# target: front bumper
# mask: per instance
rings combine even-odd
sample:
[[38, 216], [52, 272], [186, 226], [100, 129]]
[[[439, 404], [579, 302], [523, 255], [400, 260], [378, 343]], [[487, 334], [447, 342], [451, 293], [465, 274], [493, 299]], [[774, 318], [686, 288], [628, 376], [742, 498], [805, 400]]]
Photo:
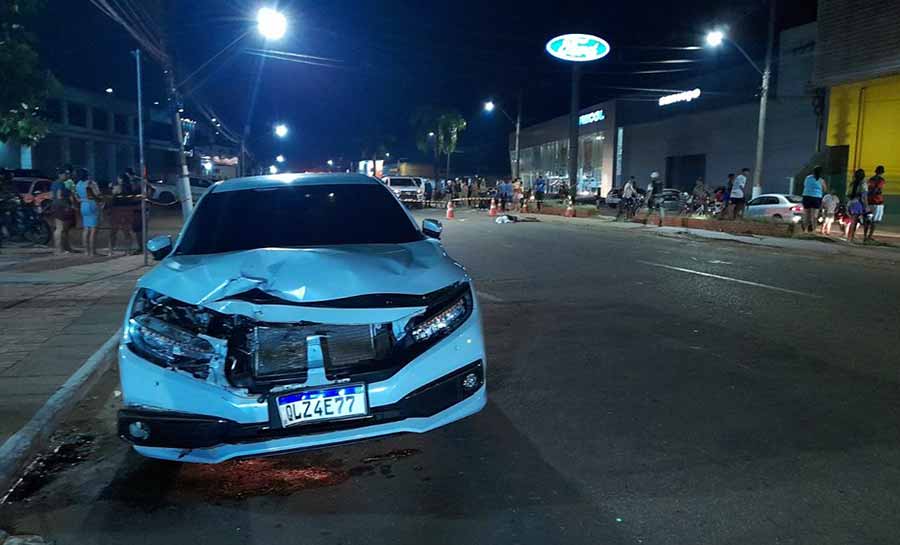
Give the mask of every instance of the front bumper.
[[[222, 444], [238, 444], [303, 435], [324, 434], [331, 432], [357, 429], [412, 418], [430, 418], [475, 395], [484, 385], [484, 363], [479, 360], [411, 393], [396, 403], [371, 408], [369, 416], [364, 418], [304, 425], [283, 428], [274, 413], [268, 422], [253, 424], [242, 424], [218, 417], [175, 412], [128, 408], [118, 411], [118, 432], [122, 438], [140, 447], [160, 447], [180, 449], [207, 448]], [[132, 437], [128, 427], [139, 422], [143, 429], [149, 431], [149, 436], [142, 440]], [[467, 389], [462, 385], [463, 379], [470, 375], [478, 377], [475, 386]]]
[[[123, 345], [118, 349], [124, 408], [119, 415], [119, 434], [134, 444], [135, 451], [150, 457], [190, 462], [215, 463], [238, 457], [249, 457], [310, 448], [406, 432], [423, 433], [478, 412], [486, 404], [484, 344], [478, 303], [473, 313], [460, 328], [384, 380], [367, 384], [370, 415], [363, 419], [281, 428], [266, 398], [192, 377], [147, 362]], [[150, 429], [150, 436], [141, 441], [129, 436], [129, 426], [138, 420]], [[478, 373], [478, 388], [463, 392], [459, 386], [460, 378], [471, 372]]]

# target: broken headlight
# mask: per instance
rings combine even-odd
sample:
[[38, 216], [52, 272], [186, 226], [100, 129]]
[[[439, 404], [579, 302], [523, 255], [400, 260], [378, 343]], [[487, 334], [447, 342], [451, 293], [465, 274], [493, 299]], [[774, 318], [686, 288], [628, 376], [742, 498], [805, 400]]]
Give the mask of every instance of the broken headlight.
[[465, 322], [471, 314], [473, 305], [472, 297], [470, 288], [467, 284], [461, 294], [452, 299], [450, 303], [427, 311], [425, 315], [411, 321], [407, 327], [407, 331], [417, 343], [433, 341], [449, 334]]
[[199, 379], [208, 377], [210, 370], [209, 364], [216, 355], [214, 347], [202, 334], [210, 323], [210, 312], [167, 297], [151, 290], [142, 289], [136, 294], [126, 335], [126, 342], [133, 351], [145, 359], [158, 365], [179, 369], [190, 373]]

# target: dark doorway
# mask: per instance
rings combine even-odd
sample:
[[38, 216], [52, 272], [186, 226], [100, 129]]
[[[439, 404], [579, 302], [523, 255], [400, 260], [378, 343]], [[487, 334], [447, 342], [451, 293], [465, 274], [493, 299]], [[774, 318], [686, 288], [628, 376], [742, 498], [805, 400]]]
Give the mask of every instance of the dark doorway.
[[666, 176], [665, 181], [667, 187], [674, 188], [684, 191], [691, 191], [697, 178], [702, 177], [706, 182], [706, 158], [704, 153], [697, 155], [691, 155], [667, 157], [666, 162]]

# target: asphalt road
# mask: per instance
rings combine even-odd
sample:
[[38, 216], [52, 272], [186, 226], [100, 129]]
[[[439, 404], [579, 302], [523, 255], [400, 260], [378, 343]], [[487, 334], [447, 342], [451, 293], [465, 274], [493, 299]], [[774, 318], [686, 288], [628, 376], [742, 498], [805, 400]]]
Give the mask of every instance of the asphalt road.
[[114, 437], [115, 376], [109, 374], [67, 423], [59, 439], [68, 442], [40, 478], [0, 510], [0, 529], [41, 534], [63, 544], [471, 543], [700, 544], [896, 544], [900, 535], [900, 409], [898, 315], [900, 288], [895, 269], [883, 264], [786, 253], [729, 244], [667, 239], [634, 230], [546, 222], [498, 225], [465, 212], [445, 227], [445, 246], [471, 271], [481, 295], [489, 353], [489, 404], [481, 414], [421, 437], [411, 435], [297, 455], [202, 467], [143, 460]]

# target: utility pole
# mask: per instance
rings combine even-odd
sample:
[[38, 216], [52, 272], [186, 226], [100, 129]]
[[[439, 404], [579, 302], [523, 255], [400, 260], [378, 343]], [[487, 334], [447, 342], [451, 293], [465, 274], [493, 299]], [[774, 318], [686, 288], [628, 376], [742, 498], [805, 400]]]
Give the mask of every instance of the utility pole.
[[769, 0], [769, 8], [768, 37], [765, 64], [762, 80], [759, 115], [756, 156], [753, 180], [752, 196], [755, 197], [762, 192], [762, 177], [767, 108], [768, 97], [771, 77], [771, 72], [774, 44], [776, 9], [776, 0]]
[[523, 95], [523, 91], [520, 87], [518, 99], [518, 111], [516, 121], [515, 148], [515, 169], [514, 178], [520, 178], [520, 136], [522, 112]]
[[577, 177], [579, 143], [578, 142], [579, 132], [580, 88], [580, 64], [572, 62], [572, 83], [570, 109], [569, 130], [568, 170], [570, 191], [569, 195], [574, 205], [577, 188], [578, 175]]
[[140, 49], [136, 49], [133, 53], [135, 57], [136, 65], [137, 102], [138, 118], [139, 169], [141, 181], [141, 191], [142, 247], [144, 266], [148, 266], [147, 235], [148, 230], [147, 219], [147, 176], [145, 158], [142, 89], [142, 78], [141, 55]]
[[181, 202], [182, 213], [185, 220], [191, 215], [193, 207], [192, 196], [190, 190], [188, 166], [187, 166], [184, 147], [184, 138], [181, 117], [179, 111], [180, 107], [174, 79], [173, 69], [170, 65], [166, 70], [167, 82], [169, 86], [171, 107], [172, 107], [177, 141], [179, 166], [181, 171], [176, 184]]

